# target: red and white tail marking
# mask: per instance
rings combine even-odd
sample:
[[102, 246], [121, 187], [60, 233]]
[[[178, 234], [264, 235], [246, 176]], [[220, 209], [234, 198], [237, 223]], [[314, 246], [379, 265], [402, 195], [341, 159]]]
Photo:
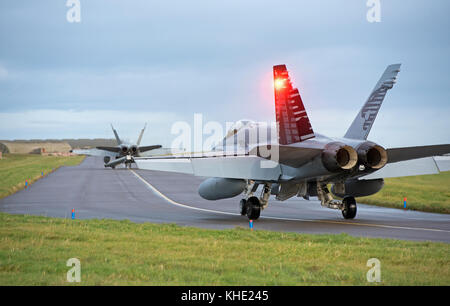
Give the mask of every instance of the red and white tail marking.
[[297, 88], [293, 88], [288, 72], [285, 65], [278, 65], [273, 67], [274, 77], [275, 104], [276, 116], [278, 127], [278, 136], [280, 144], [285, 145], [303, 141], [315, 137], [314, 132], [311, 125], [304, 106], [299, 92]]

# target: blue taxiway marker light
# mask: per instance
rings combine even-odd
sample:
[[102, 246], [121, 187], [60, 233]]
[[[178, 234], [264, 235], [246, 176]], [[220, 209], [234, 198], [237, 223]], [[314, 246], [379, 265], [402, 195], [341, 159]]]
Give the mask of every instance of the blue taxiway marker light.
[[26, 179], [25, 184], [25, 188], [29, 187], [28, 186], [28, 181]]
[[404, 197], [403, 202], [404, 206], [404, 210], [407, 210], [407, 199], [408, 198]]
[[43, 174], [45, 173], [41, 172], [41, 176], [45, 175]]
[[75, 219], [75, 211], [76, 210], [72, 209], [72, 219]]
[[249, 227], [252, 231], [253, 229], [253, 220], [249, 220]]

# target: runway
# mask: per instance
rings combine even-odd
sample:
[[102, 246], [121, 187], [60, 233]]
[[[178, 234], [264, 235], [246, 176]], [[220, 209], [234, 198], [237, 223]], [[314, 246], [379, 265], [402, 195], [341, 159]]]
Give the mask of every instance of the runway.
[[[112, 219], [128, 219], [135, 222], [174, 223], [184, 226], [192, 226], [205, 228], [222, 229], [248, 226], [248, 219], [239, 215], [238, 210], [239, 197], [217, 201], [208, 201], [201, 198], [197, 192], [198, 186], [203, 179], [189, 175], [141, 170], [113, 169], [105, 169], [101, 158], [87, 157], [80, 166], [72, 167], [63, 167], [36, 182], [27, 189], [22, 190], [0, 201], [0, 211], [15, 214], [26, 214], [70, 218], [72, 209], [75, 209], [77, 219], [105, 218]], [[269, 207], [262, 212], [260, 219], [254, 222], [254, 229], [321, 234], [332, 234], [345, 233], [359, 237], [378, 237], [410, 240], [450, 242], [450, 215], [426, 213], [377, 207], [359, 204], [357, 217], [353, 220], [345, 220], [339, 211], [323, 208], [317, 200], [308, 201], [296, 198], [282, 202], [271, 199]]]

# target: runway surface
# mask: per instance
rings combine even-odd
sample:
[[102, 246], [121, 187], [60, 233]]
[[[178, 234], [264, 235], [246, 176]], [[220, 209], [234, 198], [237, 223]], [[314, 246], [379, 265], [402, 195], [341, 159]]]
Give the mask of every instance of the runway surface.
[[[105, 169], [101, 158], [87, 157], [81, 165], [74, 167], [63, 167], [33, 184], [28, 188], [6, 198], [0, 200], [0, 211], [16, 214], [26, 214], [70, 218], [72, 208], [76, 213], [76, 218], [81, 219], [96, 218], [127, 219], [137, 222], [172, 223], [187, 226], [220, 229], [249, 226], [247, 218], [239, 215], [238, 210], [239, 197], [217, 201], [208, 201], [201, 198], [197, 192], [198, 186], [203, 179], [189, 175], [141, 170], [113, 169]], [[268, 208], [263, 211], [260, 219], [254, 222], [255, 229], [309, 233], [347, 233], [354, 236], [394, 238], [408, 240], [422, 240], [450, 242], [450, 215], [425, 213], [377, 207], [359, 204], [357, 217], [353, 220], [346, 220], [342, 218], [341, 212], [321, 207], [319, 201], [311, 201], [296, 198], [281, 202], [271, 199]]]

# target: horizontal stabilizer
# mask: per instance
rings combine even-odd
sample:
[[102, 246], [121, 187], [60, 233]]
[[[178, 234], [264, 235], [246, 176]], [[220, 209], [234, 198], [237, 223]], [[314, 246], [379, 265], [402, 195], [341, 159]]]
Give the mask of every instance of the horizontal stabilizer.
[[140, 146], [139, 149], [140, 152], [144, 152], [152, 150], [161, 148], [163, 146], [159, 145], [152, 145], [150, 146]]
[[[286, 146], [281, 146], [271, 145], [270, 151], [267, 150], [266, 146], [260, 146], [253, 148], [249, 154], [258, 156], [272, 160], [277, 160], [278, 163], [290, 166], [296, 168], [300, 167], [310, 161], [315, 157], [322, 153], [323, 149], [306, 147], [298, 147], [294, 145]], [[261, 154], [261, 152], [272, 152], [272, 155], [268, 156]], [[273, 153], [276, 152], [276, 156], [275, 157]]]
[[102, 146], [98, 146], [100, 147], [96, 147], [96, 149], [101, 150], [112, 152], [115, 152], [116, 153], [120, 151], [120, 148], [118, 147], [114, 147]]
[[415, 176], [420, 175], [435, 174], [439, 173], [439, 170], [433, 158], [434, 157], [427, 157], [425, 158], [416, 159], [398, 162], [385, 165], [382, 169], [362, 177], [362, 179], [372, 179], [385, 178], [396, 177]]
[[395, 148], [387, 149], [388, 159], [388, 163], [393, 163], [408, 160], [420, 158], [427, 157], [442, 155], [450, 153], [450, 144], [444, 144], [440, 145], [420, 146], [413, 147]]
[[434, 159], [438, 167], [440, 172], [449, 171], [450, 171], [450, 156], [436, 156], [438, 157], [434, 157]]

